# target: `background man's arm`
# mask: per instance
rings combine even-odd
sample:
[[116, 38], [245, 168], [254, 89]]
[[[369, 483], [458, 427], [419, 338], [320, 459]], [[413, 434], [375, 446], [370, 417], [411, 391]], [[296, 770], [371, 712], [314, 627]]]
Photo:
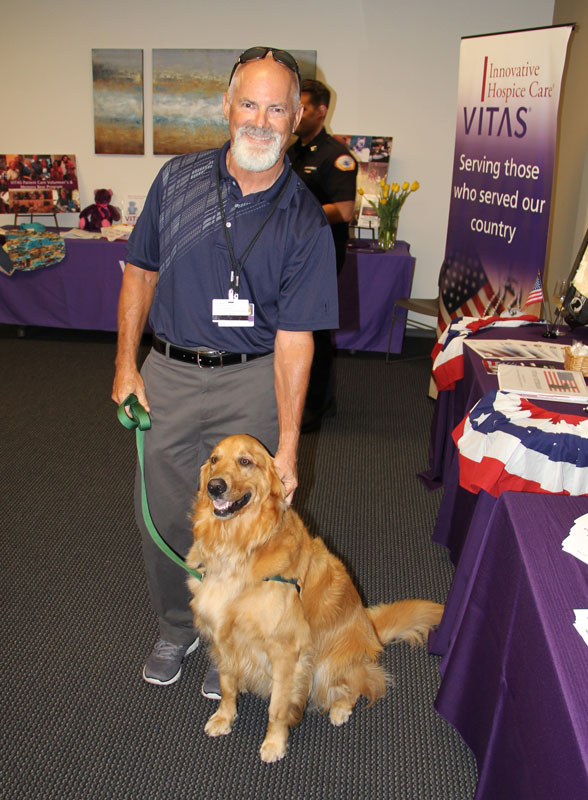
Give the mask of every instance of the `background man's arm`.
[[279, 442], [274, 461], [276, 469], [286, 489], [286, 502], [291, 503], [294, 491], [298, 485], [297, 470], [297, 452], [301, 420], [314, 348], [312, 331], [290, 331], [278, 330], [275, 338], [274, 355], [274, 376], [279, 425]]
[[158, 278], [158, 272], [145, 270], [127, 262], [124, 273], [118, 308], [118, 339], [115, 374], [111, 398], [119, 405], [131, 393], [135, 394], [142, 405], [150, 411], [143, 382], [137, 368], [137, 358], [138, 348], [152, 303]]
[[346, 222], [351, 222], [353, 218], [355, 201], [353, 200], [346, 201], [341, 201], [323, 205], [322, 207], [327, 217], [328, 222], [331, 224]]

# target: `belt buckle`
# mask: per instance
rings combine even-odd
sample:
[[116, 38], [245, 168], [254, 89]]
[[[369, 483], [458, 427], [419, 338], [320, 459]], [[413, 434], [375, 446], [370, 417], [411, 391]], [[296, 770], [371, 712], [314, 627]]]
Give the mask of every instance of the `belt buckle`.
[[[196, 351], [197, 360], [197, 364], [200, 369], [204, 369], [206, 365], [201, 364], [200, 358], [205, 355], [208, 357], [213, 358], [215, 353], [219, 356], [220, 362], [219, 366], [222, 368], [223, 366], [223, 357], [222, 352], [218, 351], [211, 351], [208, 353], [201, 353], [200, 351]], [[214, 365], [209, 365], [209, 368], [214, 369]]]

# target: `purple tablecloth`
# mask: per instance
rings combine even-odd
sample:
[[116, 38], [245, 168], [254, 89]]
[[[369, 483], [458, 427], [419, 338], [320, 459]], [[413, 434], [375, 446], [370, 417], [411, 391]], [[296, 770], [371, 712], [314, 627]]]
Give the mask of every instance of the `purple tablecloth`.
[[[445, 487], [433, 534], [433, 541], [448, 547], [453, 562], [457, 563], [476, 504], [477, 497], [459, 486], [458, 453], [450, 434], [455, 427], [487, 391], [497, 388], [497, 378], [486, 373], [481, 358], [468, 347], [464, 345], [464, 378], [457, 383], [455, 390], [440, 392], [437, 399], [431, 431], [429, 461], [429, 469], [418, 476], [430, 488]], [[545, 325], [532, 325], [510, 330], [506, 334], [504, 329], [487, 330], [476, 339], [488, 339], [505, 338], [538, 340], [545, 329]], [[541, 402], [536, 401], [537, 405], [562, 413], [583, 413], [580, 406], [567, 403]], [[588, 341], [588, 328], [577, 329], [573, 334], [566, 328], [567, 332], [558, 339], [556, 343], [569, 344], [575, 339]]]
[[[0, 272], [0, 323], [99, 330], [117, 330], [117, 308], [122, 276], [121, 266], [126, 260], [126, 242], [66, 239], [66, 258], [58, 264], [33, 272], [15, 272], [9, 278]], [[367, 246], [365, 251], [350, 247], [339, 280], [340, 329], [334, 334], [335, 346], [341, 349], [386, 351], [393, 307], [396, 298], [409, 296], [415, 261], [406, 242], [397, 242], [393, 250], [383, 253]], [[391, 352], [401, 352], [406, 319], [399, 314], [392, 337]]]
[[544, 800], [588, 798], [588, 695], [586, 691], [588, 648], [573, 627], [573, 608], [588, 608], [588, 566], [561, 550], [561, 543], [576, 517], [588, 512], [588, 498], [506, 492], [496, 499], [485, 493], [479, 494], [439, 629], [430, 638], [430, 650], [443, 656], [441, 663], [442, 682], [435, 704], [437, 711], [458, 730], [477, 758], [479, 777], [475, 800]]
[[62, 262], [36, 271], [26, 272], [14, 272], [10, 277], [0, 273], [0, 323], [80, 329], [117, 331], [117, 308], [123, 272], [122, 267], [126, 260], [126, 242], [119, 241], [66, 239], [66, 257]]
[[[415, 260], [410, 254], [409, 244], [398, 240], [392, 250], [383, 252], [369, 246], [366, 239], [365, 251], [353, 246], [348, 247], [346, 259], [339, 277], [339, 306], [340, 326], [333, 336], [336, 348], [356, 350], [386, 352], [394, 304], [396, 299], [410, 296]], [[390, 352], [401, 353], [405, 324], [405, 315], [399, 314], [395, 322], [392, 338]]]

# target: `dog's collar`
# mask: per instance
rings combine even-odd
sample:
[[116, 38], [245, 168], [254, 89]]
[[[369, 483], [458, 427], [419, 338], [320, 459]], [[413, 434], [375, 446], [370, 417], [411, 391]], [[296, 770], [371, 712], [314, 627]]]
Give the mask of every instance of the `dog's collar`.
[[276, 581], [280, 582], [287, 583], [294, 585], [299, 595], [301, 590], [301, 589], [298, 583], [297, 578], [293, 578], [289, 579], [284, 577], [280, 575], [276, 575], [264, 578], [263, 581]]

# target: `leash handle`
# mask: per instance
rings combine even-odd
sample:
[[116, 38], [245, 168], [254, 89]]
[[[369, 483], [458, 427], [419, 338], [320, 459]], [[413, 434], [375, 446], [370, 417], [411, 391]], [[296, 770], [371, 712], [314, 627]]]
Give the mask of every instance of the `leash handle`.
[[[149, 415], [145, 409], [139, 402], [135, 394], [130, 393], [117, 409], [117, 416], [119, 421], [125, 428], [129, 429], [138, 428], [142, 431], [147, 430], [151, 428], [151, 423]], [[129, 406], [130, 418], [125, 409], [126, 405]]]
[[[173, 561], [198, 580], [202, 581], [202, 574], [188, 566], [183, 558], [170, 547], [160, 535], [152, 520], [149, 509], [146, 490], [144, 464], [144, 433], [151, 428], [151, 421], [148, 413], [134, 394], [130, 394], [118, 407], [117, 412], [118, 419], [124, 427], [130, 430], [136, 428], [136, 443], [138, 459], [141, 472], [141, 504], [143, 519], [150, 535], [155, 544]], [[131, 416], [130, 418], [125, 409], [128, 405]]]

